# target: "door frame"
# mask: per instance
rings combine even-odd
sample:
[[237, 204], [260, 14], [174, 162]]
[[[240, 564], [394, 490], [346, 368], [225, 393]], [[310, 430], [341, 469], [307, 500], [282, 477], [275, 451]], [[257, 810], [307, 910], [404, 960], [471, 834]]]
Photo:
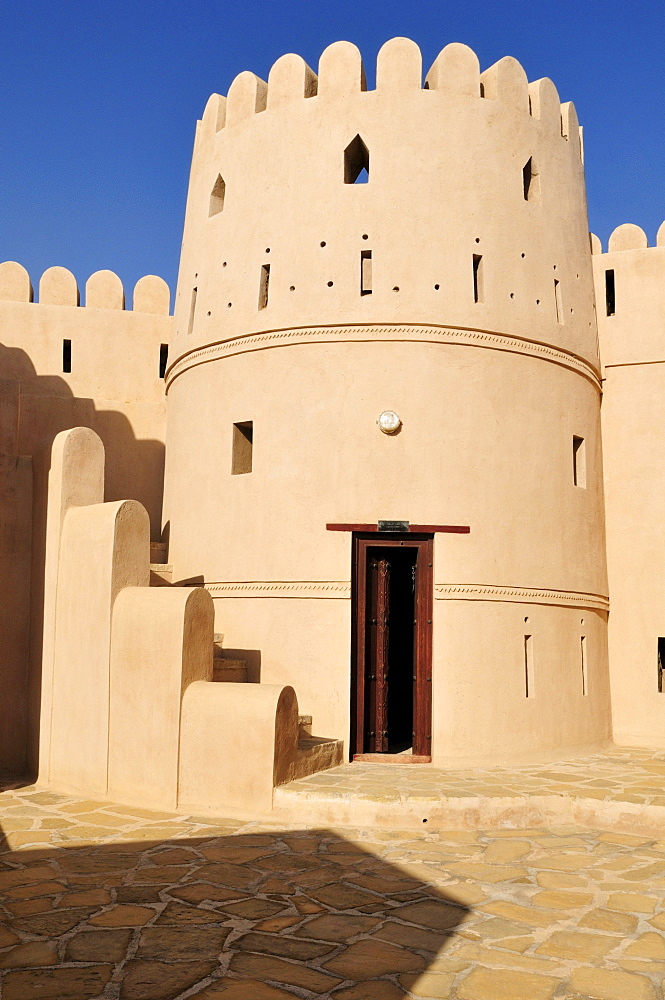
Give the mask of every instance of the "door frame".
[[[350, 758], [388, 762], [410, 763], [431, 762], [433, 573], [434, 534], [414, 533], [354, 532], [352, 538], [352, 564], [351, 613], [352, 618]], [[366, 639], [367, 549], [372, 548], [396, 548], [400, 547], [418, 548], [415, 602], [414, 663], [415, 682], [414, 693], [414, 724], [415, 733], [412, 755], [364, 754], [364, 726], [366, 655]]]

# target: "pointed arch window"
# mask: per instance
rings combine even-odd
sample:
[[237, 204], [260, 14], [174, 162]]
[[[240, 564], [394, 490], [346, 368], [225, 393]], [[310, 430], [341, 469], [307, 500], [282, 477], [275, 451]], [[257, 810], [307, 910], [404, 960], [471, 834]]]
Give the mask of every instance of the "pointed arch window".
[[210, 197], [209, 208], [209, 218], [219, 213], [224, 209], [225, 191], [226, 187], [225, 182], [220, 173], [213, 186]]
[[347, 184], [368, 183], [369, 179], [369, 151], [367, 146], [360, 135], [356, 135], [346, 148], [344, 152], [344, 182]]

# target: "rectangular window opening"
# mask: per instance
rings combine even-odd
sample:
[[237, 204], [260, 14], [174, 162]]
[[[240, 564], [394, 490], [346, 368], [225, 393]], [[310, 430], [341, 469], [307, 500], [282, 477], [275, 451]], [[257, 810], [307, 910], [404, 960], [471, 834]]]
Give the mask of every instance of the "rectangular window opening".
[[265, 264], [261, 266], [259, 297], [259, 301], [258, 306], [259, 310], [263, 309], [268, 305], [269, 290], [270, 268], [270, 264]]
[[614, 269], [609, 269], [605, 271], [606, 316], [614, 316], [615, 314], [616, 303], [615, 288], [615, 273]]
[[231, 471], [232, 475], [252, 473], [253, 431], [253, 420], [233, 424], [232, 457], [232, 467]]
[[556, 314], [557, 323], [562, 324], [563, 322], [563, 310], [561, 292], [560, 281], [554, 278], [554, 291]]
[[659, 693], [665, 693], [664, 672], [665, 674], [665, 637], [659, 637], [658, 640], [657, 676], [658, 690]]
[[197, 298], [197, 287], [193, 287], [192, 292], [190, 306], [190, 311], [188, 325], [188, 335], [192, 334], [194, 322], [196, 308]]
[[361, 252], [361, 295], [372, 294], [372, 251], [367, 250]]
[[482, 255], [473, 254], [473, 277], [474, 299], [474, 303], [484, 302], [483, 259]]
[[164, 380], [166, 372], [168, 360], [168, 344], [160, 344], [159, 365], [159, 378]]
[[71, 340], [65, 339], [63, 341], [63, 354], [62, 367], [63, 373], [71, 373], [72, 369], [71, 364]]
[[588, 694], [587, 660], [587, 651], [586, 636], [581, 636], [581, 661], [582, 683], [582, 693], [584, 697]]
[[574, 485], [582, 488], [586, 488], [586, 452], [585, 439], [577, 436], [573, 436], [573, 479]]
[[533, 635], [524, 635], [524, 667], [525, 689], [525, 698], [533, 697]]

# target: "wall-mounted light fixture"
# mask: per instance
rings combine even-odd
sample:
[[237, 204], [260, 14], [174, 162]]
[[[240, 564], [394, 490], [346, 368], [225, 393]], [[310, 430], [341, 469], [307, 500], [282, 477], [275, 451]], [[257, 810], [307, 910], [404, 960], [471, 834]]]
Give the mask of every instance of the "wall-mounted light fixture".
[[377, 423], [381, 431], [386, 434], [391, 435], [398, 433], [402, 426], [402, 422], [397, 413], [391, 410], [386, 410], [381, 413], [377, 419]]

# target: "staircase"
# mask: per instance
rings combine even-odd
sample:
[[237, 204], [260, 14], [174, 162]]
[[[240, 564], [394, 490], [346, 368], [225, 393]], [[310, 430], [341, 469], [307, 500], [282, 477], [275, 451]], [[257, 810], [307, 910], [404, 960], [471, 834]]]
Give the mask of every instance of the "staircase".
[[[298, 715], [298, 734], [296, 759], [292, 764], [290, 779], [300, 777], [336, 766], [343, 762], [343, 740], [320, 738], [312, 735], [312, 717], [308, 715]], [[213, 639], [213, 683], [249, 683], [247, 661], [228, 654], [223, 648], [224, 634], [215, 632]], [[167, 563], [167, 543], [159, 542], [150, 542], [150, 587], [173, 586], [173, 566]]]
[[[343, 762], [343, 740], [320, 738], [312, 735], [312, 715], [298, 715], [298, 758], [296, 773], [302, 776], [335, 766]], [[213, 682], [248, 683], [247, 660], [228, 656], [223, 649], [224, 634], [215, 632], [213, 650]]]

